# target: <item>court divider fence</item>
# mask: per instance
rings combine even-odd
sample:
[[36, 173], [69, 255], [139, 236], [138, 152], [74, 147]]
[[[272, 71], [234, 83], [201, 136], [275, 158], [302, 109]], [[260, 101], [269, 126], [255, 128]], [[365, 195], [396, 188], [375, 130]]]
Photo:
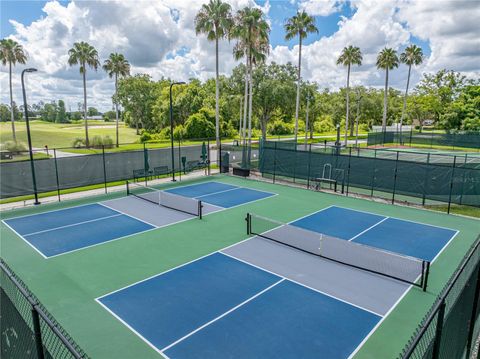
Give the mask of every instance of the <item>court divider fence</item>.
[[366, 155], [364, 151], [358, 151], [354, 148], [339, 149], [313, 145], [297, 145], [291, 142], [279, 141], [263, 141], [258, 147], [244, 148], [240, 146], [222, 146], [221, 157], [223, 163], [227, 163], [234, 167], [245, 167], [258, 172], [265, 178], [270, 179], [274, 182], [278, 180], [292, 182], [298, 185], [316, 189], [337, 187], [346, 195], [354, 193], [365, 196], [382, 198], [393, 202], [403, 202], [421, 205], [446, 205], [448, 213], [452, 204], [480, 207], [480, 168], [477, 162], [465, 161], [464, 156], [452, 156], [453, 160], [449, 163], [416, 162], [415, 159], [401, 159], [398, 151], [395, 158], [381, 156], [376, 152]]
[[[145, 143], [138, 148], [121, 150], [103, 147], [92, 150], [92, 154], [78, 153], [70, 153], [57, 156], [57, 149], [49, 150], [51, 157], [34, 160], [37, 190], [39, 194], [57, 195], [60, 201], [61, 191], [95, 185], [104, 187], [107, 194], [108, 184], [129, 180], [142, 180], [147, 181], [151, 178], [170, 176], [174, 172], [178, 176], [188, 172], [201, 169], [210, 172], [210, 140], [204, 139], [193, 145], [186, 145], [177, 140], [174, 149], [174, 167], [172, 172], [171, 147], [157, 148], [155, 143]], [[30, 161], [0, 162], [0, 199], [34, 195], [34, 190], [31, 171]]]
[[480, 132], [474, 131], [466, 132], [462, 131], [447, 133], [439, 133], [431, 131], [423, 131], [423, 132], [411, 130], [409, 131], [395, 131], [373, 132], [368, 133], [368, 138], [367, 142], [369, 146], [377, 145], [394, 144], [411, 147], [416, 145], [420, 145], [432, 148], [436, 146], [450, 147], [453, 149], [467, 148], [480, 150]]
[[87, 355], [75, 342], [21, 280], [0, 257], [0, 331], [1, 336], [0, 357], [6, 359], [30, 358], [37, 359], [88, 359]]
[[480, 235], [476, 240], [449, 281], [439, 295], [431, 308], [418, 327], [399, 357], [405, 359], [427, 359], [474, 358], [475, 344], [480, 334]]

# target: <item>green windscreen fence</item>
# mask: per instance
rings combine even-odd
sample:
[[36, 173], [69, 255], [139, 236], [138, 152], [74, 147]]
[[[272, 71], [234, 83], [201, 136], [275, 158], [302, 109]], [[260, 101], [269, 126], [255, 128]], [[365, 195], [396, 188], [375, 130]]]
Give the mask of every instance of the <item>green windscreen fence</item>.
[[[143, 149], [130, 151], [108, 152], [84, 155], [83, 154], [34, 160], [37, 188], [39, 193], [48, 192], [131, 179], [135, 177], [134, 171], [146, 174], [171, 173], [172, 169], [171, 148], [150, 148], [146, 147]], [[31, 165], [29, 161], [0, 163], [0, 199], [8, 198], [34, 194], [31, 171]], [[205, 163], [205, 148], [208, 152], [208, 142], [204, 144], [185, 146], [175, 146], [174, 151], [174, 172], [187, 171], [196, 168], [198, 163]]]
[[369, 132], [367, 142], [369, 146], [388, 144], [415, 145], [420, 145], [430, 147], [439, 146], [463, 148], [468, 148], [480, 150], [480, 132], [465, 132], [443, 133], [429, 132], [410, 131], [406, 132]]
[[[418, 202], [432, 201], [480, 207], [480, 168], [477, 163], [466, 162], [463, 157], [455, 158], [449, 163], [429, 163], [379, 157], [369, 155], [365, 157], [354, 149], [343, 150], [339, 153], [330, 149], [310, 145], [306, 151], [304, 144], [296, 146], [277, 141], [265, 141], [257, 148], [252, 148], [249, 168], [258, 170], [265, 177], [291, 180], [308, 185], [323, 178], [330, 179], [345, 187], [347, 191], [369, 194], [378, 193], [389, 194], [398, 198], [416, 198]], [[245, 162], [249, 162], [243, 158], [249, 153], [240, 146], [222, 146], [222, 156], [229, 156], [230, 165], [241, 167]]]

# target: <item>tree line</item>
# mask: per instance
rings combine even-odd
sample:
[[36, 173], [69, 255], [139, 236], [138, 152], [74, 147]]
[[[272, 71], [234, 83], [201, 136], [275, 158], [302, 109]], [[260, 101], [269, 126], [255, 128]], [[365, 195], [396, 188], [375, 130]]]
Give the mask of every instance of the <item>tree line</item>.
[[[377, 56], [376, 67], [385, 72], [385, 84], [383, 90], [358, 86], [351, 90], [350, 77], [352, 66], [362, 64], [363, 58], [361, 49], [353, 45], [345, 46], [337, 60], [337, 65], [346, 67], [346, 87], [336, 91], [318, 88], [317, 84], [304, 81], [301, 76], [302, 44], [309, 34], [318, 32], [314, 18], [303, 11], [299, 11], [284, 23], [285, 40], [299, 39], [298, 65], [268, 63], [270, 28], [263, 12], [257, 8], [246, 7], [233, 13], [230, 5], [220, 0], [211, 0], [203, 5], [194, 20], [196, 33], [206, 35], [208, 40], [215, 43], [215, 78], [203, 83], [196, 79], [190, 79], [186, 85], [174, 87], [174, 101], [173, 108], [175, 124], [174, 135], [169, 132], [169, 93], [170, 79], [155, 81], [147, 74], [130, 75], [130, 64], [121, 53], [112, 53], [102, 67], [115, 82], [114, 102], [118, 144], [118, 120], [122, 116], [127, 124], [137, 129], [137, 133], [143, 132], [143, 139], [177, 137], [216, 137], [218, 143], [220, 136], [239, 136], [245, 143], [258, 135], [277, 134], [293, 134], [296, 140], [300, 132], [308, 133], [328, 131], [341, 124], [345, 132], [345, 139], [354, 132], [354, 124], [367, 128], [380, 123], [385, 131], [387, 124], [417, 121], [421, 124], [429, 119], [445, 129], [480, 130], [479, 80], [468, 80], [458, 72], [442, 70], [434, 74], [424, 74], [422, 79], [409, 96], [411, 68], [422, 63], [424, 56], [421, 48], [411, 43], [399, 56], [395, 49], [383, 48]], [[85, 125], [85, 142], [88, 147], [87, 69], [97, 70], [100, 65], [97, 49], [84, 41], [75, 43], [68, 53], [68, 65], [79, 67], [83, 82], [83, 114]], [[15, 112], [11, 88], [12, 65], [26, 62], [27, 57], [21, 45], [10, 39], [2, 39], [0, 45], [0, 58], [3, 64], [9, 66], [10, 82], [10, 116], [15, 140]], [[245, 61], [236, 67], [229, 76], [219, 76], [219, 47], [223, 39], [235, 40], [232, 57]], [[388, 86], [390, 72], [402, 63], [407, 66], [408, 74], [404, 94]], [[351, 119], [351, 103], [355, 105], [355, 116]], [[123, 109], [121, 116], [119, 104]]]

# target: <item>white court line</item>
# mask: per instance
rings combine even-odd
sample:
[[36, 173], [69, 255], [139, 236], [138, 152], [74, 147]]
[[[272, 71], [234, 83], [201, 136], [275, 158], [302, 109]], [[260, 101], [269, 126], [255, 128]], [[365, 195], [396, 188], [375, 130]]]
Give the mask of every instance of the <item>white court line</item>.
[[44, 233], [61, 229], [80, 225], [87, 223], [99, 221], [106, 219], [115, 217], [122, 216], [122, 213], [116, 213], [118, 214], [97, 218], [93, 219], [75, 223], [67, 225], [57, 227], [40, 231], [30, 233], [22, 235], [25, 237], [34, 235]]
[[[6, 221], [10, 220], [23, 218], [35, 216], [44, 214], [57, 212], [75, 208], [77, 208], [94, 205], [98, 203], [94, 202], [92, 203], [84, 204], [82, 205], [74, 206], [58, 209], [47, 211], [31, 214], [14, 217], [4, 219], [4, 220], [1, 221]], [[53, 203], [47, 203], [46, 206], [52, 205], [60, 203], [65, 203], [65, 201], [61, 202]]]
[[222, 193], [237, 190], [241, 188], [239, 187], [234, 187], [236, 188], [231, 188], [229, 189], [216, 192], [214, 192], [207, 194], [202, 195], [194, 197], [193, 198], [197, 199], [208, 196], [213, 195], [219, 194]]
[[9, 224], [2, 220], [2, 221], [4, 224], [6, 226], [19, 237], [25, 242], [38, 253], [45, 259], [48, 259], [48, 257], [46, 256], [37, 248], [31, 243], [28, 241], [21, 235], [9, 225]]
[[[414, 223], [423, 225], [436, 228], [444, 229], [456, 232], [458, 230], [454, 229], [435, 225], [411, 220], [398, 218], [394, 217], [388, 217], [392, 219], [401, 221]], [[334, 207], [340, 208], [342, 209], [354, 211], [378, 216], [382, 217], [384, 216], [380, 214], [367, 211], [360, 210], [334, 205]], [[436, 212], [434, 212], [438, 214], [440, 213]]]
[[[353, 358], [356, 353], [357, 353], [370, 337], [378, 328], [388, 316], [397, 306], [403, 299], [406, 295], [414, 286], [412, 283], [404, 292], [379, 322], [367, 335], [357, 347], [351, 354], [348, 358], [349, 359]], [[459, 231], [456, 232], [436, 255], [431, 262], [432, 265], [441, 254], [450, 244], [457, 235], [458, 235]]]
[[183, 337], [172, 343], [160, 350], [162, 353], [172, 347], [199, 331], [212, 324], [222, 318], [241, 307], [251, 301], [258, 297], [279, 284], [286, 280], [283, 278], [266, 288], [244, 301], [210, 321], [192, 331]]
[[[302, 283], [290, 278], [284, 276], [280, 274], [275, 272], [256, 265], [248, 261], [239, 258], [228, 253], [220, 252], [220, 254], [224, 255], [233, 259], [239, 261], [256, 268], [289, 281], [308, 289], [329, 297], [344, 303], [370, 313], [382, 318], [382, 315], [373, 311], [360, 306], [345, 300], [337, 297], [333, 295], [322, 291], [318, 289], [314, 288]], [[254, 237], [249, 239], [254, 239]]]
[[386, 217], [384, 218], [378, 222], [364, 230], [356, 235], [349, 239], [347, 240], [350, 241], [351, 241], [363, 234], [377, 226], [386, 220], [390, 218], [391, 217]]
[[[103, 203], [99, 202], [98, 203], [98, 204], [104, 207], [115, 211], [131, 218], [139, 221], [145, 224], [152, 226], [156, 228], [160, 228], [159, 227], [152, 223], [150, 223], [146, 221], [133, 216], [127, 213], [109, 206]], [[119, 199], [125, 199], [125, 197], [123, 197]], [[143, 200], [142, 203], [144, 202]]]

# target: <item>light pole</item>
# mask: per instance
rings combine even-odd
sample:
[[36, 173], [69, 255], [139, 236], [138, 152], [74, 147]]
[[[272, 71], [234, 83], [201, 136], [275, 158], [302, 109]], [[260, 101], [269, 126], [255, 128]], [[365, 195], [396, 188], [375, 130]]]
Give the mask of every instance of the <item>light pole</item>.
[[21, 76], [22, 90], [23, 94], [24, 108], [25, 122], [26, 120], [27, 135], [29, 150], [30, 162], [32, 175], [33, 187], [34, 192], [35, 200], [34, 204], [36, 205], [40, 204], [38, 198], [38, 194], [36, 180], [34, 163], [33, 156], [31, 137], [29, 124], [28, 111], [26, 96], [24, 81], [24, 74], [27, 72], [35, 72], [38, 70], [34, 68], [27, 68], [22, 71]]
[[175, 82], [170, 84], [169, 94], [170, 96], [170, 126], [171, 134], [170, 132], [171, 142], [171, 154], [172, 174], [172, 181], [176, 181], [175, 178], [174, 156], [174, 138], [173, 133], [174, 135], [173, 118], [172, 95], [172, 87], [175, 85], [181, 85], [186, 83], [184, 82]]

